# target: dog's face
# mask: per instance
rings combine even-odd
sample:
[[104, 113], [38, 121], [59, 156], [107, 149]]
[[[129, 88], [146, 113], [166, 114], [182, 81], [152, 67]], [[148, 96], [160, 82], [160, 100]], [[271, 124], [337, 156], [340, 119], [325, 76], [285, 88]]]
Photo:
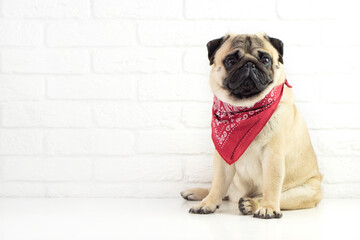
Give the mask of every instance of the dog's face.
[[266, 94], [270, 92], [273, 87], [285, 81], [285, 77], [283, 67], [283, 43], [278, 39], [268, 37], [265, 33], [253, 34], [255, 35], [243, 34], [237, 35], [229, 34], [221, 38], [210, 41], [207, 45], [208, 51], [208, 57], [212, 68], [210, 76], [210, 85], [213, 92], [220, 100], [236, 106], [251, 106], [263, 98]]

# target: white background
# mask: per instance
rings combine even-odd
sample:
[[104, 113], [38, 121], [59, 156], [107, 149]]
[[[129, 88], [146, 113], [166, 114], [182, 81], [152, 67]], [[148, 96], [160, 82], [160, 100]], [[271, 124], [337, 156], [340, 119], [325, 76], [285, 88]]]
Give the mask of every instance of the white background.
[[208, 41], [223, 36], [226, 32], [251, 33], [263, 31], [285, 43], [284, 58], [288, 80], [292, 85], [297, 98], [297, 104], [305, 117], [318, 158], [321, 171], [324, 175], [323, 188], [325, 198], [360, 197], [360, 29], [360, 15], [357, 1], [344, 0], [340, 1], [238, 0], [128, 0], [0, 0], [0, 196], [71, 197], [178, 197], [181, 189], [193, 186], [208, 186], [211, 179], [213, 146], [210, 137], [210, 117], [212, 95], [208, 86], [209, 67], [205, 45]]

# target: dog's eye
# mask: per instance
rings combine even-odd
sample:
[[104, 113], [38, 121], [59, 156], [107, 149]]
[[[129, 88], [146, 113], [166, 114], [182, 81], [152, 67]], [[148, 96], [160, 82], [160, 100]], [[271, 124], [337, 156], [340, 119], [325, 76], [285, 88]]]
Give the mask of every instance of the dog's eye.
[[271, 60], [270, 57], [266, 56], [264, 56], [261, 58], [261, 62], [266, 65], [270, 63]]
[[237, 61], [235, 57], [231, 56], [233, 57], [228, 57], [225, 62], [227, 68], [228, 68], [236, 64]]

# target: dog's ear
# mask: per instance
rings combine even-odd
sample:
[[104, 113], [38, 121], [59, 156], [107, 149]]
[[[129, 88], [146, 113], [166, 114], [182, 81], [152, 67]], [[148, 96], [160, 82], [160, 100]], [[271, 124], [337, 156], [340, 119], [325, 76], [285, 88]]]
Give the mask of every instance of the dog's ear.
[[283, 47], [284, 45], [282, 41], [276, 38], [268, 37], [268, 38], [270, 42], [278, 52], [279, 54], [279, 63], [280, 61], [283, 65]]
[[207, 46], [208, 54], [208, 58], [210, 62], [210, 65], [212, 65], [214, 61], [214, 57], [217, 50], [219, 49], [223, 42], [224, 38], [225, 37], [220, 37], [222, 38], [215, 39], [208, 42], [206, 46]]

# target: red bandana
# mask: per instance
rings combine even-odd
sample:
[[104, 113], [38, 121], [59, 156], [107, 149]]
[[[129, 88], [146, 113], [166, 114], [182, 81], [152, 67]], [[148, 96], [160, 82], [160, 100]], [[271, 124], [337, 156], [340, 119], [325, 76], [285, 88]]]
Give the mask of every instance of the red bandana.
[[[222, 102], [215, 95], [214, 98], [212, 112], [212, 121], [211, 125], [212, 131], [212, 139], [216, 149], [224, 160], [230, 165], [238, 160], [242, 155], [254, 139], [260, 132], [266, 124], [274, 112], [280, 101], [283, 93], [284, 84], [274, 87], [265, 97], [250, 108], [242, 107], [238, 107]], [[288, 87], [291, 87], [286, 80], [285, 83]]]

